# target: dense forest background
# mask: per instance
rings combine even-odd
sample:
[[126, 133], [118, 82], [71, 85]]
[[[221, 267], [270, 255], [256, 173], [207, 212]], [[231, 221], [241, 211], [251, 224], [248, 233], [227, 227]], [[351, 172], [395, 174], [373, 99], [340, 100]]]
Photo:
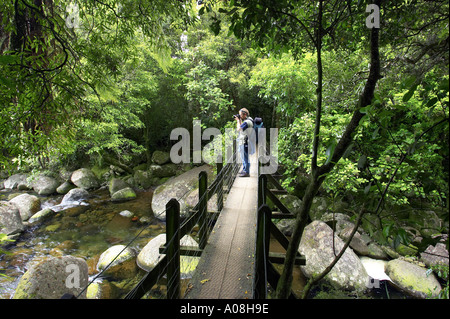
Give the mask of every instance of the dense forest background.
[[[212, 1], [171, 1], [81, 0], [72, 2], [55, 0], [3, 1], [0, 17], [0, 169], [5, 172], [41, 170], [55, 171], [80, 167], [119, 163], [127, 168], [149, 161], [154, 150], [169, 150], [174, 142], [169, 139], [171, 130], [178, 127], [192, 129], [192, 119], [200, 119], [204, 127], [224, 128], [233, 125], [232, 116], [242, 107], [249, 108], [251, 116], [262, 116], [266, 127], [279, 128], [279, 160], [285, 188], [303, 199], [309, 185], [334, 199], [349, 198], [358, 203], [361, 210], [372, 212], [366, 226], [382, 229], [384, 237], [391, 236], [398, 242], [409, 243], [408, 233], [402, 225], [400, 213], [393, 213], [397, 218], [382, 219], [380, 213], [384, 208], [412, 204], [439, 207], [448, 221], [449, 131], [449, 63], [449, 2], [442, 0], [380, 1], [380, 26], [376, 47], [379, 64], [369, 105], [360, 105], [374, 67], [374, 31], [366, 26], [368, 1]], [[356, 112], [360, 115], [347, 143], [340, 143]], [[320, 167], [331, 168], [317, 177]]]

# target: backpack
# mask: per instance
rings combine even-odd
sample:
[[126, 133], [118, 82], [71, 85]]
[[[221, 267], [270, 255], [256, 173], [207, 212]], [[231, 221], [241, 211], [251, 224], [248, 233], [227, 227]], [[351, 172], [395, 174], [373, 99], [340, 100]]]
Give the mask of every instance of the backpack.
[[258, 117], [255, 117], [254, 121], [253, 119], [253, 127], [255, 131], [256, 137], [256, 143], [258, 143], [258, 132], [259, 128], [263, 128], [264, 126], [262, 119], [263, 118]]

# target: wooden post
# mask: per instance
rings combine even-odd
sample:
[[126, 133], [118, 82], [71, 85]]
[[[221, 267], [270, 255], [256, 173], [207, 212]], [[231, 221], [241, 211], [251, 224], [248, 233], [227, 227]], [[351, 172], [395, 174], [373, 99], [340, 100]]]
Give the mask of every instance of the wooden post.
[[206, 215], [207, 211], [207, 204], [208, 200], [207, 191], [207, 175], [206, 171], [202, 171], [199, 175], [199, 248], [204, 249], [206, 245], [208, 234], [208, 228]]
[[[224, 176], [220, 176], [218, 181], [217, 190], [217, 206], [218, 212], [221, 212], [223, 208], [223, 184]], [[223, 168], [223, 164], [222, 157], [220, 154], [217, 158], [217, 164], [216, 162], [217, 168], [217, 176], [219, 176]]]
[[172, 198], [166, 205], [166, 236], [167, 258], [167, 299], [180, 299], [181, 294], [180, 289], [180, 237], [179, 233], [180, 223], [180, 204], [176, 199]]
[[265, 204], [264, 204], [258, 208], [257, 226], [256, 247], [255, 264], [256, 270], [255, 283], [254, 287], [255, 287], [254, 295], [256, 299], [266, 299], [267, 295], [267, 267], [269, 260], [270, 231], [271, 211], [269, 207]]
[[267, 180], [267, 176], [262, 174], [258, 176], [258, 209], [262, 205], [266, 204], [266, 198]]

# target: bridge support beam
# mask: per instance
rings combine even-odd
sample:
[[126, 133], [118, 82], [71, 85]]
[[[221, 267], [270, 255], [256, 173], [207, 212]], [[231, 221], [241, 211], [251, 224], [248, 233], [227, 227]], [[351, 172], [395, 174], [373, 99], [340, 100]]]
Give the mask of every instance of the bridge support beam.
[[199, 223], [199, 248], [204, 249], [206, 245], [207, 241], [208, 234], [207, 215], [208, 190], [207, 187], [207, 175], [206, 171], [202, 171], [199, 175]]
[[269, 262], [270, 231], [271, 217], [271, 210], [265, 203], [258, 209], [257, 224], [256, 246], [255, 263], [255, 288], [254, 295], [256, 299], [266, 299], [267, 295], [267, 266]]
[[180, 225], [180, 203], [175, 199], [171, 199], [166, 205], [166, 231], [167, 263], [167, 299], [180, 299], [181, 295], [180, 284], [180, 235], [179, 231]]

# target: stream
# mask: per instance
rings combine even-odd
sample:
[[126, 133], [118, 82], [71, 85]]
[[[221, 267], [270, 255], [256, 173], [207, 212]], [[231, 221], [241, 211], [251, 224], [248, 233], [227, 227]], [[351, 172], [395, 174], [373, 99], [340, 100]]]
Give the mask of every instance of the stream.
[[[90, 192], [89, 198], [83, 203], [64, 203], [66, 207], [61, 207], [63, 195], [44, 197], [30, 191], [28, 193], [38, 196], [41, 200], [41, 209], [55, 207], [61, 209], [54, 216], [43, 222], [37, 222], [26, 227], [25, 231], [13, 242], [2, 248], [9, 252], [0, 256], [0, 299], [9, 299], [13, 297], [16, 288], [22, 276], [32, 265], [49, 256], [56, 257], [66, 255], [80, 257], [86, 260], [89, 268], [90, 281], [99, 272], [96, 268], [99, 257], [105, 250], [114, 245], [121, 244], [126, 245], [132, 241], [131, 247], [139, 251], [147, 244], [150, 239], [165, 232], [165, 223], [154, 217], [151, 208], [153, 190], [136, 192], [138, 198], [127, 202], [112, 202], [108, 189], [101, 189]], [[405, 298], [394, 289], [383, 285], [381, 289], [373, 290], [368, 298]], [[302, 273], [299, 266], [294, 266], [293, 292], [299, 296], [307, 280]], [[24, 193], [23, 191], [0, 190], [0, 200], [7, 200], [9, 195]], [[276, 240], [271, 239], [270, 250], [274, 252], [285, 252]], [[123, 216], [123, 211], [128, 211], [128, 217]], [[281, 272], [281, 265], [274, 265]]]
[[[89, 199], [85, 200], [85, 204], [75, 205], [66, 204], [68, 208], [61, 210], [49, 219], [43, 222], [37, 222], [26, 227], [25, 231], [13, 242], [2, 248], [10, 253], [0, 256], [0, 299], [9, 299], [13, 296], [18, 283], [21, 277], [33, 264], [48, 256], [54, 256], [71, 255], [83, 258], [87, 261], [89, 268], [89, 276], [97, 273], [96, 265], [100, 254], [110, 247], [117, 244], [128, 244], [140, 233], [139, 237], [133, 242], [132, 247], [139, 249], [143, 248], [151, 238], [165, 232], [165, 224], [152, 216], [151, 203], [153, 190], [137, 192], [137, 199], [127, 202], [111, 202], [109, 193], [106, 188], [90, 192]], [[37, 196], [41, 199], [41, 208], [48, 208], [60, 205], [63, 195], [46, 197], [38, 196], [35, 192], [27, 192]], [[0, 200], [7, 200], [9, 195], [24, 192], [1, 190], [0, 195]], [[122, 211], [131, 211], [131, 218], [120, 215]]]

